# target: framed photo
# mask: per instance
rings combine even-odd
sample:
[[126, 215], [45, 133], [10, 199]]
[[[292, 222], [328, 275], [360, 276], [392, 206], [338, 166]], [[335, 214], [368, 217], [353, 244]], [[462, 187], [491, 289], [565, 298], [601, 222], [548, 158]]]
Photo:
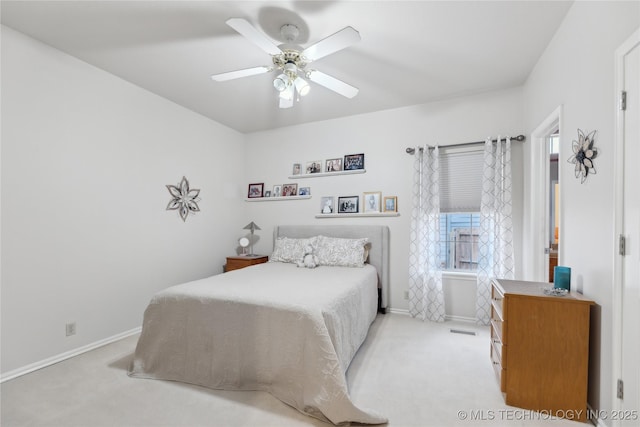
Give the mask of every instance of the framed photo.
[[384, 199], [384, 212], [397, 212], [397, 196], [385, 196]]
[[310, 187], [301, 187], [298, 192], [298, 195], [301, 196], [306, 195], [310, 195]]
[[382, 202], [381, 192], [365, 192], [363, 195], [363, 210], [365, 213], [370, 212], [381, 212], [381, 200]]
[[297, 194], [297, 190], [298, 184], [284, 184], [282, 187], [282, 194], [280, 194], [284, 197], [291, 196], [296, 196]]
[[363, 152], [362, 154], [352, 154], [344, 156], [344, 162], [343, 166], [344, 170], [355, 170], [364, 169], [364, 156]]
[[359, 213], [359, 196], [344, 196], [342, 197], [338, 197], [338, 213]]
[[301, 173], [301, 164], [299, 163], [294, 163], [293, 166], [292, 171], [292, 175], [300, 175]]
[[320, 161], [310, 161], [312, 162], [307, 162], [306, 169], [306, 173], [309, 174], [318, 173], [322, 172], [322, 162]]
[[282, 185], [275, 185], [274, 184], [273, 189], [272, 197], [281, 197], [282, 195]]
[[249, 184], [248, 189], [248, 198], [259, 198], [263, 197], [263, 195], [264, 183], [252, 183], [254, 184]]
[[270, 190], [266, 190], [264, 194], [264, 197], [271, 197], [271, 192]]
[[325, 196], [321, 198], [320, 211], [320, 213], [325, 214], [331, 214], [335, 212], [335, 198], [332, 196]]
[[334, 159], [327, 159], [325, 163], [325, 172], [343, 171], [343, 159], [341, 158], [336, 158]]

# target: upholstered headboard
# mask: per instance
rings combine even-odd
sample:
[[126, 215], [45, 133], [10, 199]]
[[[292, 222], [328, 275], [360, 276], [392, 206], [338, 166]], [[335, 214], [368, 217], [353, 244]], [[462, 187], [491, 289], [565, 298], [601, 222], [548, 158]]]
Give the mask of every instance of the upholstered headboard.
[[381, 290], [381, 308], [387, 308], [389, 289], [389, 228], [386, 226], [364, 225], [281, 225], [274, 227], [274, 245], [277, 237], [306, 238], [321, 235], [332, 237], [349, 238], [360, 238], [367, 237], [371, 243], [371, 247], [369, 253], [369, 263], [378, 269], [378, 286]]

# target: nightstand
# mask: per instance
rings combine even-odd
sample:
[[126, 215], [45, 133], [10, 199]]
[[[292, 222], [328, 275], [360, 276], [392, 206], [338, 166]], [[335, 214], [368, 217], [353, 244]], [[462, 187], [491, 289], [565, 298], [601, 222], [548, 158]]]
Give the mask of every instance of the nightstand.
[[268, 260], [268, 256], [260, 255], [247, 255], [243, 256], [231, 256], [226, 258], [226, 263], [225, 272], [240, 269], [254, 265], [259, 264], [266, 263]]

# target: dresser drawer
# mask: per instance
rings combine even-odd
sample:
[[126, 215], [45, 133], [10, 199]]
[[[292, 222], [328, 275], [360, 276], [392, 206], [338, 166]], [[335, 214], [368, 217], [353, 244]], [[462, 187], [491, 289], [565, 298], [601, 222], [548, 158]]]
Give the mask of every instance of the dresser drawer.
[[501, 364], [501, 359], [505, 359], [501, 353], [504, 353], [505, 348], [493, 342], [492, 341], [491, 348], [491, 359], [493, 368], [499, 383], [501, 392], [506, 392], [506, 374], [507, 376], [506, 368]]
[[504, 296], [496, 286], [492, 282], [491, 296], [492, 316], [493, 314], [502, 320], [504, 320]]
[[491, 332], [491, 336], [492, 354], [495, 353], [497, 360], [503, 368], [507, 368], [507, 358], [506, 356], [507, 348], [502, 341], [497, 329], [492, 322]]

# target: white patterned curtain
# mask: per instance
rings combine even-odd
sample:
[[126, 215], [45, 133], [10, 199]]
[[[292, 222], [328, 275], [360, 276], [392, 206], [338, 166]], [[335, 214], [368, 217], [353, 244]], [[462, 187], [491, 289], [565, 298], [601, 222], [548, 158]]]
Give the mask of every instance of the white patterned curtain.
[[490, 321], [491, 292], [490, 279], [495, 278], [514, 279], [514, 271], [512, 209], [511, 147], [510, 138], [506, 137], [506, 142], [501, 142], [499, 135], [494, 145], [489, 137], [485, 143], [480, 219], [479, 252], [477, 280], [477, 294], [476, 309], [477, 323], [487, 325]]
[[445, 321], [444, 298], [442, 287], [442, 277], [440, 269], [440, 247], [439, 243], [440, 223], [439, 166], [439, 148], [424, 147], [422, 150], [416, 149], [414, 164], [413, 194], [412, 199], [413, 204], [410, 230], [409, 277], [409, 312], [412, 317], [416, 317], [426, 320], [441, 322]]

